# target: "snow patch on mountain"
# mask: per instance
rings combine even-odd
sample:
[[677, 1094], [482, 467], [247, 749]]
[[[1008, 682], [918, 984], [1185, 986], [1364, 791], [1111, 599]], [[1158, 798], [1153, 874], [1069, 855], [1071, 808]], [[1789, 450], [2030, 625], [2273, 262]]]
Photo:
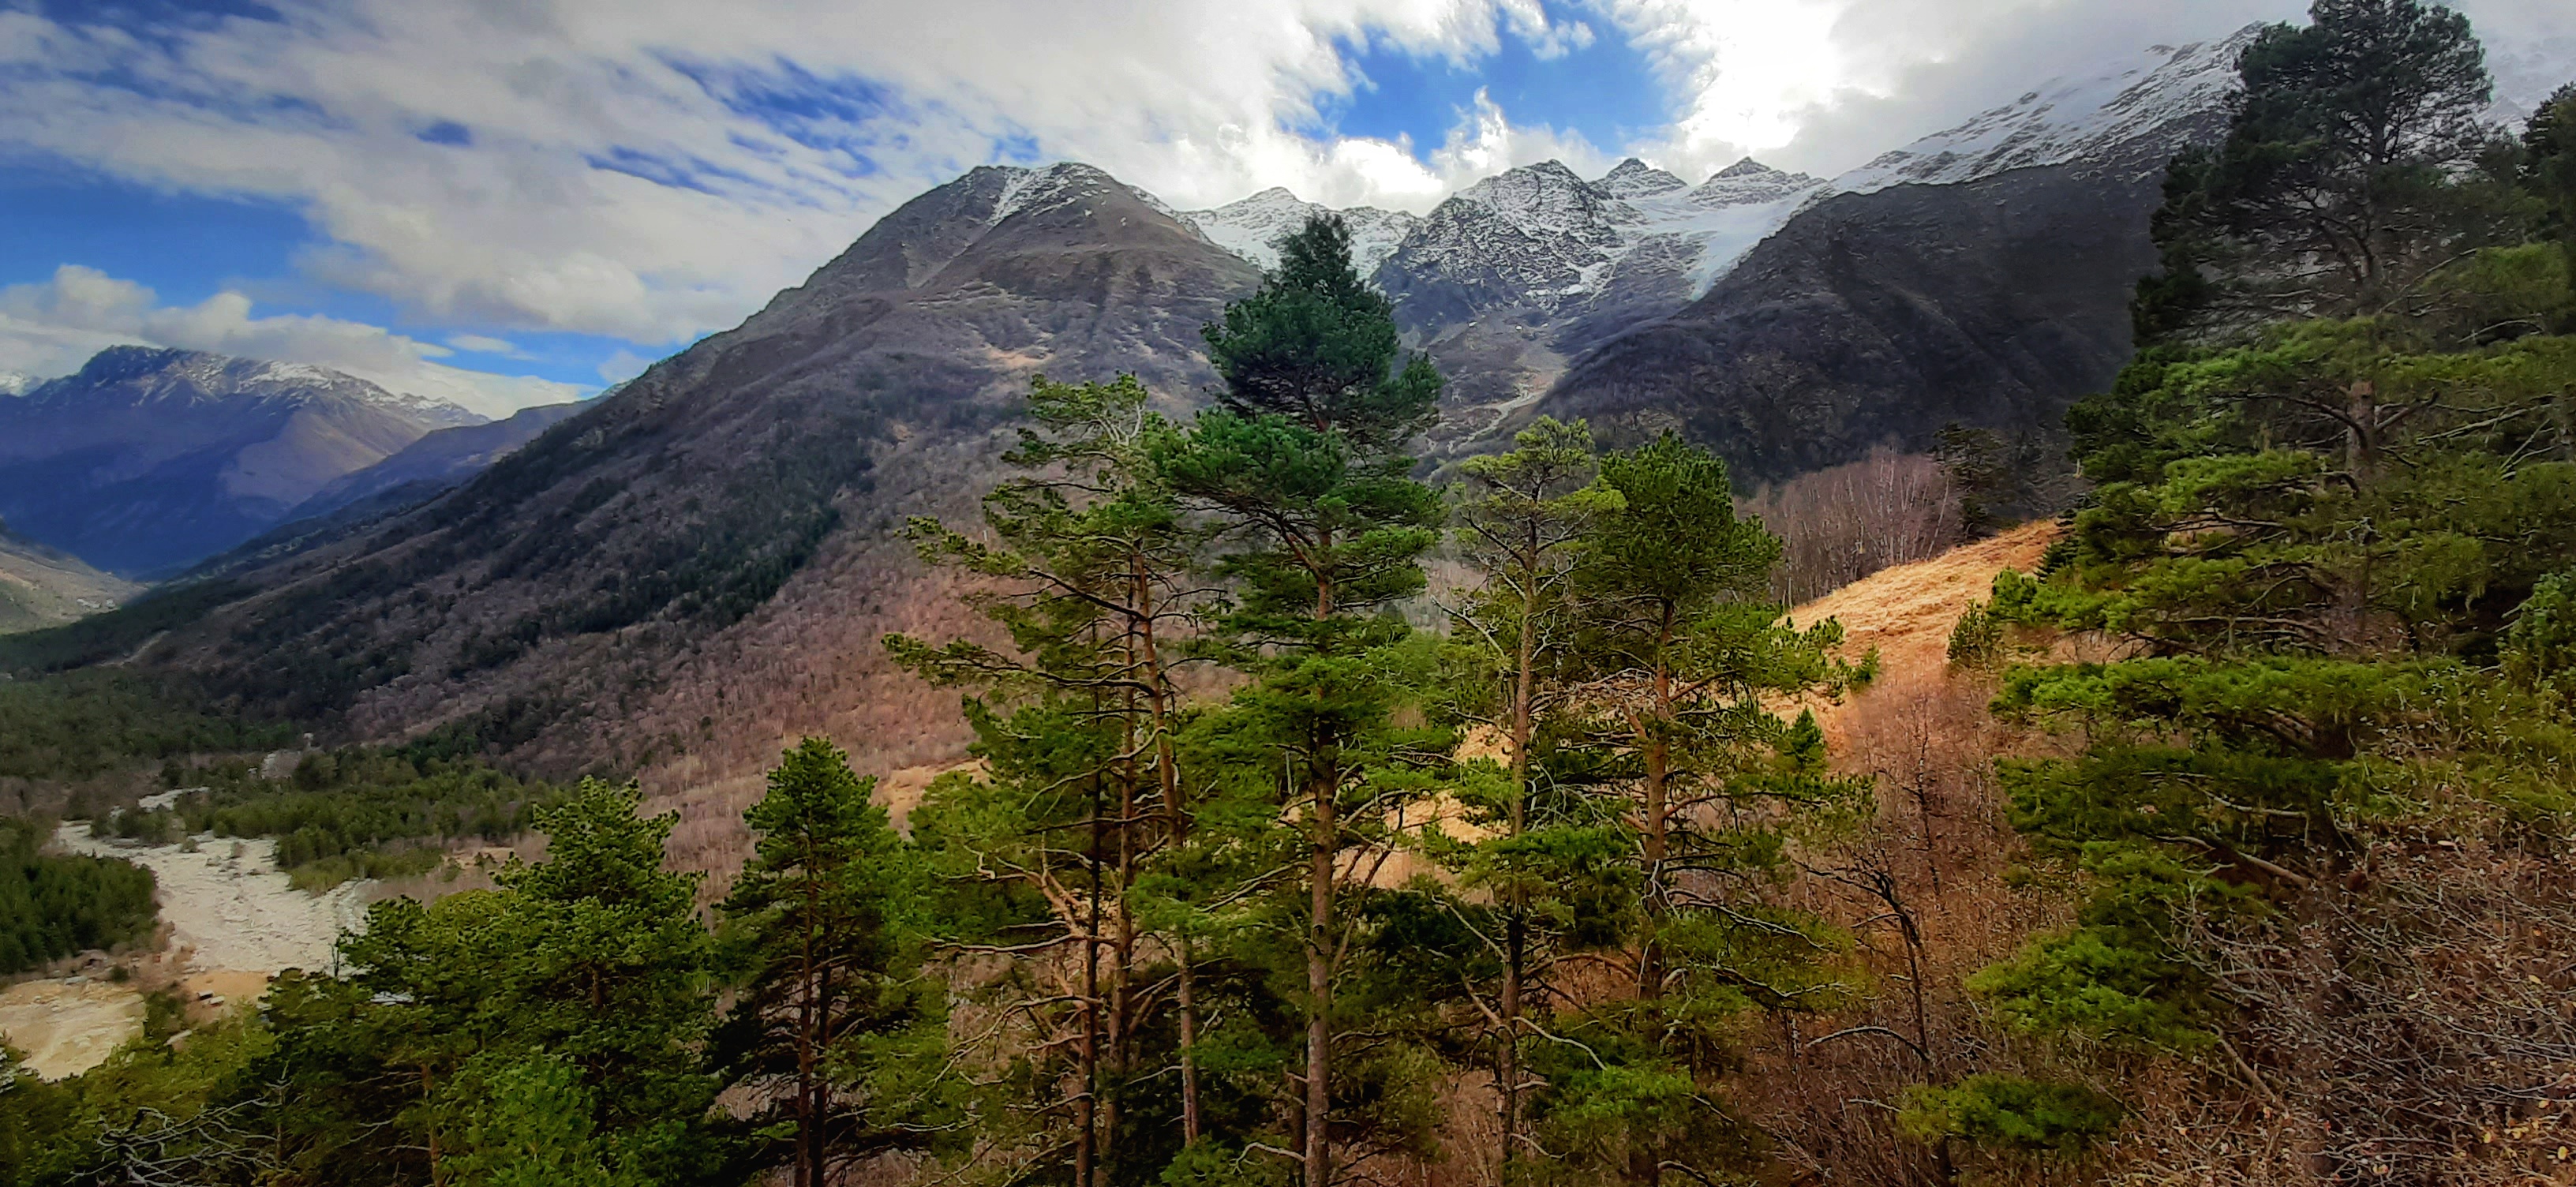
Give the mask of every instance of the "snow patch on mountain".
[[40, 381], [33, 377], [15, 371], [0, 371], [0, 396], [21, 396], [33, 389]]
[[1329, 213], [1341, 214], [1351, 233], [1353, 261], [1361, 275], [1371, 275], [1422, 220], [1416, 215], [1366, 206], [1341, 210], [1302, 200], [1285, 188], [1273, 187], [1241, 200], [1209, 210], [1180, 212], [1175, 217], [1218, 247], [1266, 270], [1278, 266], [1278, 240], [1300, 229], [1311, 216]]
[[2111, 166], [2160, 171], [2238, 87], [2237, 59], [2263, 26], [2253, 25], [2223, 40], [2154, 47], [2099, 73], [2058, 78], [2010, 103], [1886, 154], [1834, 180], [1835, 191], [1867, 193], [1901, 184], [1960, 185], [2010, 170], [2092, 159]]
[[[1062, 162], [1041, 168], [1003, 166], [1004, 182], [985, 223], [990, 227], [1020, 212], [1043, 212], [1105, 189], [1124, 188], [1143, 196], [1096, 167], [1075, 162]], [[1169, 210], [1158, 202], [1151, 202], [1158, 208]]]

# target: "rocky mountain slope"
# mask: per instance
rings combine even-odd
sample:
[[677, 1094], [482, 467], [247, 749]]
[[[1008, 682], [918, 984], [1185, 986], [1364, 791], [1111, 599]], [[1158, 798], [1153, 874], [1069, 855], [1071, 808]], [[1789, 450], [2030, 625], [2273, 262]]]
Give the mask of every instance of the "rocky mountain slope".
[[1923, 450], [1942, 426], [1953, 421], [2019, 433], [2052, 433], [2069, 401], [2106, 386], [2130, 355], [2127, 291], [2157, 258], [2141, 227], [2159, 198], [2153, 179], [2108, 182], [2053, 165], [1952, 186], [1909, 186], [1829, 197], [1751, 253], [1706, 295], [1674, 313], [1631, 327], [1577, 359], [1552, 389], [1505, 424], [1540, 415], [1587, 418], [1611, 440], [1634, 441], [1669, 427], [1714, 445], [1744, 482], [1776, 481], [1855, 458], [1882, 443]]
[[1587, 182], [1556, 161], [1521, 167], [1478, 183], [1438, 206], [1375, 273], [1376, 282], [1395, 300], [1400, 323], [1452, 377], [1451, 414], [1433, 440], [1436, 453], [1471, 449], [1555, 381], [1570, 358], [1626, 326], [1673, 310], [1701, 292], [1756, 243], [1780, 228], [1821, 188], [1818, 181], [1745, 160], [1695, 186], [1631, 158], [1597, 181]]
[[168, 570], [231, 546], [263, 530], [337, 478], [379, 462], [436, 429], [479, 423], [483, 418], [450, 404], [401, 395], [336, 371], [184, 351], [114, 346], [95, 355], [79, 372], [36, 385], [20, 396], [0, 398], [0, 516], [29, 539], [73, 554], [100, 568], [132, 576]]
[[[878, 640], [888, 629], [953, 629], [966, 614], [921, 571], [896, 529], [905, 514], [966, 511], [1007, 441], [1007, 421], [1033, 373], [1080, 381], [1132, 371], [1180, 405], [1215, 380], [1197, 351], [1200, 326], [1257, 284], [1256, 271], [1097, 169], [1065, 164], [1041, 170], [981, 168], [890, 213], [842, 254], [739, 326], [666, 360], [431, 504], [341, 531], [164, 597], [210, 602], [202, 617], [149, 648], [145, 662], [192, 669], [263, 708], [336, 719], [357, 736], [389, 736], [440, 724], [558, 772], [602, 764], [688, 785], [774, 757], [773, 740], [789, 731], [826, 731], [877, 757], [945, 754], [955, 747], [954, 700], [888, 672]], [[140, 644], [101, 636], [102, 650]]]
[[2163, 166], [2181, 146], [2220, 134], [2234, 61], [2249, 33], [2225, 41], [2156, 49], [2117, 70], [2049, 86], [1834, 180], [1684, 307], [1619, 329], [1589, 347], [1543, 397], [1513, 411], [1500, 428], [1539, 414], [1589, 417], [1616, 440], [1675, 426], [1720, 448], [1745, 480], [1775, 480], [1854, 458], [1880, 443], [1925, 449], [1941, 425], [1954, 421], [2017, 433], [2053, 434], [2066, 404], [2107, 384], [2131, 352], [2127, 299], [2135, 280], [2156, 264], [2146, 222], [2159, 200]]
[[286, 514], [287, 523], [327, 514], [346, 506], [403, 491], [412, 499], [423, 499], [456, 485], [583, 409], [582, 403], [566, 403], [523, 409], [506, 419], [434, 430], [371, 466], [335, 478]]

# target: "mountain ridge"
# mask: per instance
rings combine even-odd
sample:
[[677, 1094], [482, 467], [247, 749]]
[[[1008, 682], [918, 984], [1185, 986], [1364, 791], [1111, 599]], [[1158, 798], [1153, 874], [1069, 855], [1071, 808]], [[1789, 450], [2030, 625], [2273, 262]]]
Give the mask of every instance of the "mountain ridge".
[[401, 394], [327, 368], [160, 348], [117, 346], [102, 350], [75, 373], [36, 384], [23, 394], [0, 401], [0, 514], [28, 537], [113, 572], [139, 576], [174, 569], [255, 535], [333, 479], [377, 462], [433, 430], [481, 423], [481, 417], [449, 403]]

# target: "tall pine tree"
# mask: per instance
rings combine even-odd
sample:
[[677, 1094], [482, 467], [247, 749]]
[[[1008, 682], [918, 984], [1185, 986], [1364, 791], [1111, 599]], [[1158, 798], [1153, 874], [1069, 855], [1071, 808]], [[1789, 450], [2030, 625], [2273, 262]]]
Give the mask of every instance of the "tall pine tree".
[[[1440, 378], [1424, 359], [1403, 359], [1389, 304], [1362, 281], [1350, 260], [1348, 230], [1336, 216], [1319, 216], [1280, 243], [1282, 261], [1256, 294], [1228, 307], [1222, 324], [1207, 328], [1210, 357], [1224, 381], [1218, 408], [1205, 413], [1159, 459], [1175, 489], [1223, 525], [1229, 547], [1218, 570], [1234, 582], [1236, 603], [1220, 625], [1234, 660], [1256, 677], [1233, 701], [1239, 723], [1264, 735], [1285, 763], [1286, 797], [1304, 835], [1303, 1001], [1306, 1027], [1297, 1155], [1306, 1187], [1332, 1187], [1335, 981], [1357, 920], [1342, 917], [1339, 857], [1359, 826], [1373, 826], [1398, 803], [1372, 776], [1406, 763], [1406, 742], [1388, 727], [1403, 695], [1383, 657], [1410, 632], [1392, 607], [1425, 587], [1419, 558], [1436, 540], [1442, 509], [1436, 492], [1410, 478], [1409, 439], [1436, 418]], [[1377, 819], [1353, 821], [1352, 807]]]
[[842, 752], [820, 739], [806, 738], [768, 772], [766, 795], [743, 814], [755, 851], [721, 906], [751, 967], [714, 1044], [738, 1084], [757, 1088], [767, 1103], [755, 1131], [783, 1133], [783, 1139], [765, 1143], [757, 1162], [788, 1167], [794, 1187], [820, 1187], [841, 1177], [836, 1169], [890, 1151], [925, 1147], [940, 1130], [924, 1121], [931, 1098], [908, 1093], [904, 1111], [893, 1110], [886, 1085], [899, 1082], [908, 1047], [939, 1048], [939, 993], [917, 982], [918, 869], [872, 794], [875, 781], [853, 775]]

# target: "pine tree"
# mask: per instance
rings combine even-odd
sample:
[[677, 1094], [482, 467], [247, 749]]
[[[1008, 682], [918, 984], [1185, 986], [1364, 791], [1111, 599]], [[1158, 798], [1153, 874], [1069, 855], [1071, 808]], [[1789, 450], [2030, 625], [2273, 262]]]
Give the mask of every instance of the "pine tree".
[[[2566, 324], [2568, 267], [2554, 246], [2526, 241], [2548, 199], [2558, 125], [2545, 108], [2519, 146], [2520, 209], [2483, 191], [2493, 160], [2469, 169], [2486, 82], [2464, 19], [2435, 6], [2358, 0], [2317, 5], [2315, 27], [2269, 33], [2244, 62], [2249, 91], [2228, 149], [2179, 169], [2159, 231], [2205, 232], [2223, 285], [2285, 267], [2282, 253], [2311, 253], [2331, 266], [2319, 287], [2291, 302], [2249, 302], [2220, 341], [2172, 340], [2140, 355], [2108, 394], [2077, 404], [2068, 422], [2093, 495], [2045, 577], [1999, 576], [1991, 617], [2111, 637], [2123, 659], [2009, 671], [1995, 707], [2010, 719], [2082, 738], [2074, 753], [1999, 763], [2013, 822], [2040, 864], [2070, 872], [2082, 888], [2074, 917], [1968, 981], [1998, 1018], [2106, 1084], [2135, 1082], [2142, 1063], [2180, 1058], [2305, 1132], [2335, 1135], [2296, 1155], [2306, 1175], [2450, 1179], [2475, 1145], [2477, 1087], [2455, 1096], [2439, 1068], [2478, 1066], [2491, 1077], [2526, 1076], [2500, 1023], [2413, 990], [2426, 937], [2473, 924], [2385, 854], [2478, 844], [2511, 854], [2525, 824], [2567, 810], [2564, 710], [2545, 679], [2568, 559], [2576, 557], [2576, 451], [2564, 394], [2576, 380], [2576, 340], [2548, 332]], [[1977, 1076], [1912, 1096], [1909, 1124], [2002, 1147], [2072, 1146], [2115, 1119], [2068, 1086]], [[2284, 312], [2367, 312], [2346, 320], [2266, 321]], [[2489, 873], [2474, 860], [2441, 876], [2462, 884]], [[2423, 286], [2418, 264], [2456, 255]], [[2463, 231], [2483, 211], [2512, 216]], [[2479, 995], [2471, 977], [2444, 992]]]
[[872, 794], [875, 781], [853, 775], [841, 750], [809, 737], [787, 751], [768, 775], [768, 792], [743, 816], [755, 839], [753, 855], [722, 905], [751, 963], [749, 975], [715, 1041], [740, 1083], [760, 1086], [769, 1102], [766, 1120], [785, 1123], [790, 1135], [763, 1160], [788, 1165], [795, 1187], [818, 1187], [837, 1178], [834, 1168], [888, 1151], [923, 1147], [936, 1128], [909, 1114], [889, 1115], [873, 1090], [892, 1080], [907, 1046], [940, 1047], [938, 1002], [915, 983], [918, 871]]
[[587, 779], [564, 800], [535, 814], [550, 841], [544, 862], [506, 866], [497, 889], [460, 891], [427, 904], [401, 897], [372, 905], [365, 931], [342, 937], [339, 975], [289, 971], [272, 984], [255, 1023], [238, 1030], [201, 1030], [186, 1060], [213, 1059], [238, 1039], [234, 1070], [195, 1091], [204, 1112], [191, 1122], [164, 1108], [160, 1131], [108, 1136], [159, 1162], [149, 1181], [386, 1184], [520, 1182], [666, 1183], [721, 1178], [729, 1145], [710, 1113], [718, 1085], [703, 1059], [715, 1005], [713, 942], [696, 915], [696, 877], [663, 871], [663, 842], [676, 817], [637, 818], [638, 791]]
[[[1176, 638], [1204, 600], [1191, 569], [1203, 535], [1184, 519], [1154, 459], [1178, 434], [1144, 407], [1149, 395], [1131, 376], [1109, 384], [1034, 383], [1020, 445], [1005, 458], [1019, 472], [986, 496], [981, 537], [920, 520], [913, 527], [926, 559], [988, 579], [969, 599], [1011, 634], [1008, 654], [965, 639], [936, 646], [894, 635], [886, 641], [898, 660], [937, 683], [978, 690], [968, 709], [987, 776], [944, 783], [916, 814], [925, 833], [977, 874], [1034, 898], [1077, 955], [1071, 1080], [1072, 1174], [1085, 1185], [1135, 1170], [1143, 1154], [1133, 1141], [1115, 1150], [1112, 1136], [1136, 1123], [1122, 1114], [1129, 1079], [1150, 1077], [1135, 1058], [1144, 1000], [1135, 990], [1141, 934], [1133, 892], [1146, 863], [1189, 831], [1174, 739], [1184, 715], [1172, 673]], [[1181, 1119], [1185, 1142], [1197, 1140], [1200, 1124], [1195, 1057], [1196, 1002], [1185, 987], [1180, 1012]], [[1026, 947], [1026, 935], [996, 935], [994, 919], [972, 923], [976, 944]], [[1182, 984], [1192, 981], [1186, 938], [1174, 937]]]
[[1666, 1165], [1710, 1166], [1748, 1157], [1754, 1139], [1716, 1103], [1707, 1086], [1727, 1061], [1721, 1020], [1746, 1010], [1819, 1009], [1842, 996], [1835, 966], [1846, 941], [1822, 919], [1765, 901], [1757, 889], [1786, 870], [1788, 840], [1828, 825], [1866, 800], [1866, 784], [1827, 773], [1822, 736], [1811, 715], [1785, 716], [1781, 702], [1842, 690], [1858, 673], [1827, 654], [1841, 639], [1835, 623], [1799, 630], [1761, 597], [1781, 545], [1757, 523], [1736, 518], [1723, 462], [1669, 434], [1647, 446], [1602, 458], [1599, 482], [1617, 499], [1584, 539], [1575, 583], [1584, 602], [1584, 700], [1606, 792], [1635, 797], [1622, 804], [1643, 895], [1633, 937], [1633, 999], [1581, 1013], [1561, 1023], [1593, 1051], [1588, 1056], [1552, 1045], [1538, 1104], [1567, 1171], [1617, 1172], [1638, 1183], [1659, 1183]]
[[[1364, 822], [1348, 818], [1342, 801], [1366, 790], [1374, 771], [1402, 765], [1404, 744], [1386, 729], [1400, 695], [1380, 658], [1410, 632], [1402, 620], [1384, 612], [1425, 587], [1418, 557], [1435, 542], [1441, 510], [1437, 493], [1410, 478], [1409, 438], [1437, 417], [1438, 374], [1420, 358], [1403, 361], [1387, 300], [1367, 288], [1350, 262], [1348, 233], [1336, 216], [1320, 216], [1281, 242], [1282, 262], [1255, 295], [1228, 307], [1223, 324], [1207, 327], [1211, 360], [1226, 382], [1217, 407], [1157, 458], [1175, 489], [1225, 527], [1231, 547], [1218, 570], [1236, 584], [1237, 602], [1220, 626], [1256, 682], [1233, 698], [1242, 726], [1265, 734], [1291, 767], [1288, 794], [1306, 841], [1303, 929], [1305, 1044], [1298, 1155], [1307, 1187], [1333, 1184], [1334, 983], [1353, 921], [1336, 917], [1341, 895], [1336, 859]], [[1394, 799], [1363, 796], [1375, 814], [1392, 814]]]
[[1549, 819], [1534, 840], [1530, 812], [1536, 768], [1533, 752], [1541, 725], [1564, 708], [1571, 685], [1572, 642], [1580, 618], [1573, 586], [1578, 546], [1594, 521], [1612, 509], [1616, 498], [1593, 482], [1598, 466], [1588, 426], [1544, 418], [1516, 435], [1514, 450], [1464, 462], [1465, 489], [1453, 514], [1462, 557], [1477, 575], [1477, 583], [1449, 613], [1467, 653], [1469, 689], [1461, 704], [1467, 716], [1502, 734], [1506, 777], [1501, 804], [1489, 809], [1494, 835], [1472, 863], [1466, 889], [1489, 891], [1503, 907], [1502, 982], [1496, 999], [1496, 1079], [1500, 1089], [1503, 1157], [1507, 1165], [1520, 1155], [1521, 1042], [1532, 961], [1532, 900], [1559, 896], [1576, 875], [1548, 857], [1584, 847], [1580, 838], [1556, 834], [1566, 821]]
[[2571, 288], [2576, 288], [2576, 82], [2560, 87], [2531, 117], [2521, 138], [2522, 152], [2521, 179], [2546, 205], [2544, 232], [2558, 240]]
[[2498, 133], [2481, 121], [2493, 88], [2467, 17], [2427, 0], [2314, 0], [2308, 26], [2271, 25], [2244, 51], [2229, 133], [2219, 148], [2185, 152], [2173, 162], [2153, 230], [2165, 258], [2162, 272], [2141, 282], [2136, 310], [2141, 341], [2239, 331], [2289, 311], [2346, 316], [2385, 311], [2408, 296], [2462, 248], [2509, 236], [2489, 203], [2471, 197], [2458, 180], [2493, 144]]

